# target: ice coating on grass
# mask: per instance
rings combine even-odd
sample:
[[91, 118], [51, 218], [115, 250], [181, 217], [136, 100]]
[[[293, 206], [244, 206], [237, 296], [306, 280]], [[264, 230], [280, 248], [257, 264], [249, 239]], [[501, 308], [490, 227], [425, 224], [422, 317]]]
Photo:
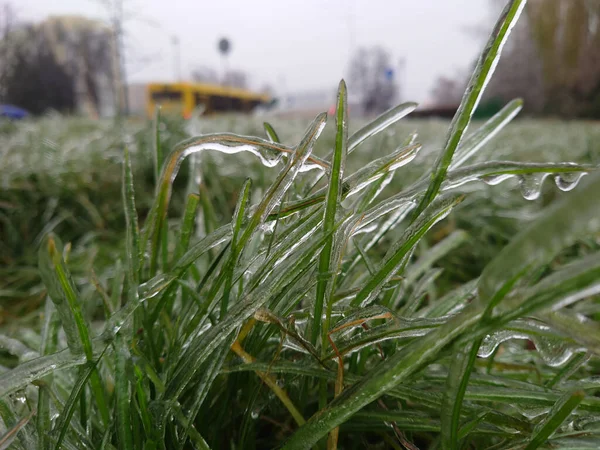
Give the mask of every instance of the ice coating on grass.
[[519, 175], [519, 181], [520, 191], [523, 197], [527, 200], [534, 200], [538, 199], [541, 194], [541, 192], [544, 180], [548, 177], [549, 173], [534, 173], [530, 174]]

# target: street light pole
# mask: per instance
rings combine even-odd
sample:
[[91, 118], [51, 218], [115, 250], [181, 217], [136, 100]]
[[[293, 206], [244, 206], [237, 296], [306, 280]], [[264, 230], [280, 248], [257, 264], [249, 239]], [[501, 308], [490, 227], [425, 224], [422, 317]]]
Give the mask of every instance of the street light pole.
[[171, 39], [172, 44], [173, 48], [174, 66], [174, 71], [175, 81], [182, 81], [181, 62], [181, 58], [180, 43], [179, 39], [177, 35], [173, 35]]

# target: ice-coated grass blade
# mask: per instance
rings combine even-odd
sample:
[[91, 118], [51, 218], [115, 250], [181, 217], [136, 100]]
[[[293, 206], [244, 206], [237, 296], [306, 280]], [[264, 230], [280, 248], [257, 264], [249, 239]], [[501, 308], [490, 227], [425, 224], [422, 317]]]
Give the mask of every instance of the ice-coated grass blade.
[[19, 432], [26, 426], [36, 411], [32, 411], [29, 415], [26, 416], [21, 419], [13, 426], [3, 434], [0, 438], [0, 450], [4, 450], [9, 448]]
[[350, 153], [360, 145], [364, 141], [387, 128], [400, 120], [415, 110], [418, 105], [412, 102], [407, 102], [396, 106], [383, 113], [374, 120], [357, 131], [350, 136], [347, 143], [348, 153]]
[[477, 339], [466, 347], [458, 347], [454, 353], [447, 378], [446, 388], [442, 405], [441, 420], [441, 432], [442, 446], [444, 449], [453, 450], [458, 448], [459, 440], [459, 433], [460, 415], [465, 393], [471, 372], [477, 356], [477, 352], [481, 343], [481, 339]]
[[[80, 296], [72, 279], [70, 272], [65, 263], [54, 237], [50, 236], [43, 242], [39, 252], [39, 263], [40, 273], [48, 289], [49, 294], [55, 305], [66, 335], [69, 347], [74, 354], [82, 352], [90, 363], [94, 358], [92, 343], [88, 326], [83, 316], [80, 303]], [[98, 372], [93, 372], [90, 379], [92, 390], [102, 418], [106, 426], [109, 422], [109, 414], [103, 386]]]
[[281, 143], [280, 139], [278, 135], [271, 124], [267, 122], [263, 122], [263, 126], [266, 134], [270, 142], [277, 143]]
[[129, 151], [126, 146], [124, 152], [123, 175], [123, 186], [122, 191], [124, 208], [126, 223], [126, 253], [128, 268], [129, 283], [136, 288], [139, 283], [140, 269], [142, 261], [140, 250], [140, 242], [137, 211], [135, 204], [135, 196], [132, 170]]
[[[147, 219], [142, 236], [142, 248], [144, 248], [151, 235], [156, 234], [160, 230], [165, 219], [172, 189], [172, 184], [185, 157], [204, 150], [213, 150], [228, 154], [233, 154], [241, 152], [249, 152], [257, 156], [266, 167], [273, 167], [277, 165], [283, 155], [289, 155], [293, 153], [294, 149], [258, 138], [237, 135], [225, 133], [200, 136], [188, 139], [177, 145], [168, 156], [162, 170], [159, 184], [154, 202]], [[328, 171], [328, 164], [314, 157], [309, 157], [311, 164]], [[324, 123], [327, 115], [323, 113], [316, 120]], [[317, 135], [312, 138], [316, 139]]]
[[321, 439], [332, 429], [346, 421], [356, 412], [402, 382], [410, 375], [418, 370], [427, 362], [437, 355], [440, 350], [462, 333], [480, 320], [481, 314], [474, 308], [469, 308], [447, 322], [436, 330], [409, 344], [371, 370], [367, 376], [348, 388], [338, 397], [326, 407], [315, 413], [286, 443], [283, 448], [288, 449], [304, 449], [309, 448]]
[[555, 404], [544, 421], [539, 424], [534, 430], [534, 434], [524, 450], [535, 450], [544, 444], [547, 440], [562, 424], [570, 415], [575, 408], [581, 403], [585, 396], [583, 391], [568, 392]]
[[548, 263], [557, 253], [577, 240], [600, 230], [600, 204], [596, 197], [600, 187], [600, 176], [596, 175], [589, 178], [585, 184], [573, 194], [563, 198], [546, 210], [540, 218], [516, 236], [484, 270], [481, 276], [478, 287], [480, 301], [485, 303], [491, 299], [506, 280], [512, 278], [518, 273], [533, 266], [538, 267]]
[[128, 363], [132, 358], [122, 339], [118, 337], [115, 341], [115, 399], [116, 421], [117, 436], [119, 444], [119, 448], [123, 450], [133, 450], [134, 446], [133, 441], [133, 431], [131, 421], [131, 400], [129, 388], [130, 384], [127, 367]]
[[62, 443], [69, 428], [71, 420], [80, 397], [82, 394], [86, 385], [90, 378], [97, 370], [97, 365], [104, 354], [104, 351], [96, 361], [88, 361], [86, 367], [80, 374], [69, 395], [69, 397], [56, 421], [54, 426], [51, 432], [51, 436], [50, 440], [55, 442], [54, 446], [55, 450], [60, 450]]
[[508, 103], [502, 110], [497, 113], [469, 137], [465, 139], [463, 143], [459, 146], [449, 168], [451, 170], [460, 166], [475, 154], [501, 131], [507, 125], [517, 116], [523, 107], [523, 101], [520, 99], [515, 99]]
[[221, 298], [220, 314], [220, 318], [223, 318], [227, 312], [232, 283], [234, 268], [243, 249], [243, 246], [240, 246], [238, 241], [243, 221], [245, 217], [247, 205], [249, 201], [251, 180], [247, 179], [244, 184], [240, 193], [234, 214], [232, 223], [233, 231], [232, 229], [231, 252], [225, 268], [225, 284], [223, 294]]
[[[38, 387], [38, 399], [36, 419], [36, 424], [38, 436], [38, 450], [46, 450], [48, 441], [47, 436], [47, 431], [51, 429], [50, 404], [50, 398], [47, 390], [47, 386], [51, 385], [53, 377], [50, 375], [44, 378], [45, 385]], [[45, 321], [42, 333], [42, 341], [40, 347], [40, 356], [51, 354], [56, 351], [58, 339], [59, 323], [58, 317], [51, 300], [47, 299], [44, 313], [45, 315]]]
[[[336, 115], [336, 132], [335, 145], [330, 174], [323, 223], [323, 232], [330, 235], [326, 242], [320, 254], [318, 269], [319, 269], [319, 276], [314, 307], [313, 322], [311, 330], [311, 343], [315, 346], [322, 329], [321, 343], [323, 351], [326, 346], [326, 340], [327, 326], [322, 326], [324, 304], [327, 300], [326, 297], [327, 285], [332, 282], [331, 263], [331, 255], [334, 243], [334, 237], [331, 233], [335, 226], [337, 213], [341, 207], [340, 203], [342, 192], [342, 184], [346, 158], [348, 151], [347, 89], [344, 80], [339, 82]], [[324, 324], [328, 323], [327, 316]]]
[[478, 61], [458, 110], [452, 122], [444, 148], [435, 163], [432, 171], [429, 185], [425, 194], [414, 212], [413, 218], [416, 219], [435, 198], [439, 192], [455, 153], [460, 144], [487, 85], [495, 69], [504, 46], [525, 5], [527, 0], [511, 0], [506, 6], [493, 31], [487, 44]]
[[174, 262], [180, 259], [183, 254], [188, 250], [191, 236], [193, 232], [197, 210], [200, 200], [200, 195], [193, 193], [188, 195], [180, 230], [179, 239], [174, 257]]
[[373, 300], [379, 293], [383, 287], [398, 271], [403, 263], [404, 259], [429, 229], [449, 214], [452, 208], [460, 202], [463, 197], [451, 197], [443, 198], [429, 206], [419, 219], [408, 228], [397, 243], [392, 246], [386, 255], [383, 262], [375, 275], [370, 278], [352, 301], [351, 306], [363, 306]]

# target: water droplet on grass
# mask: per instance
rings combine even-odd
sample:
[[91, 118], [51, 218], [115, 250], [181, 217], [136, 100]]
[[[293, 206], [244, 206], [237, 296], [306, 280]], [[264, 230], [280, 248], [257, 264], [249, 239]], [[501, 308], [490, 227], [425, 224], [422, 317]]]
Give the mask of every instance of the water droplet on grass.
[[524, 174], [519, 176], [519, 181], [521, 193], [523, 197], [527, 200], [534, 200], [538, 199], [541, 193], [542, 186], [545, 179], [549, 174], [547, 173], [534, 173], [530, 174]]
[[587, 173], [583, 172], [566, 172], [554, 176], [554, 180], [558, 188], [562, 191], [569, 191], [575, 188], [581, 179]]

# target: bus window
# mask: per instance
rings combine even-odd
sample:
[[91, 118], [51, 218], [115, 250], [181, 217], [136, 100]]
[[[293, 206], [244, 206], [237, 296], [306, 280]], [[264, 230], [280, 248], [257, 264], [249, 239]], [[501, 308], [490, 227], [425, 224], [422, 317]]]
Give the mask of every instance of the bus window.
[[151, 96], [153, 101], [157, 103], [166, 102], [177, 102], [182, 100], [182, 93], [178, 91], [156, 91], [158, 92], [153, 92]]

